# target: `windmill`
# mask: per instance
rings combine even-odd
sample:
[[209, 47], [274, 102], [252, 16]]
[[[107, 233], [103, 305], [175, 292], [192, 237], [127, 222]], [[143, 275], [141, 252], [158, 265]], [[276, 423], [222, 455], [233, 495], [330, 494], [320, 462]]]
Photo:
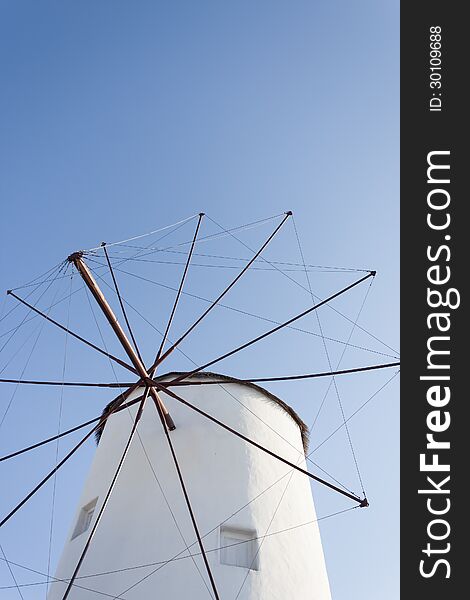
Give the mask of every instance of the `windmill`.
[[[259, 384], [281, 381], [306, 380], [397, 367], [398, 361], [354, 368], [302, 374], [244, 378], [231, 377], [213, 372], [213, 366], [273, 335], [374, 278], [375, 271], [365, 270], [351, 283], [217, 357], [190, 370], [160, 374], [161, 366], [219, 304], [254, 264], [263, 259], [262, 253], [293, 214], [289, 211], [280, 216], [277, 226], [223, 290], [173, 343], [168, 339], [198, 242], [204, 213], [195, 216], [196, 225], [174, 300], [153, 362], [146, 367], [118, 283], [116, 268], [124, 259], [113, 260], [106, 243], [89, 251], [74, 252], [59, 267], [59, 272], [73, 267], [104, 316], [127, 357], [125, 361], [50, 316], [12, 289], [7, 293], [27, 309], [133, 375], [129, 381], [108, 383], [6, 379], [0, 381], [19, 385], [70, 386], [119, 388], [120, 392], [97, 418], [0, 458], [5, 461], [62, 437], [79, 428], [93, 426], [79, 441], [0, 522], [2, 528], [54, 476], [93, 435], [98, 439], [98, 448], [48, 594], [49, 600], [89, 598], [91, 593], [121, 599], [172, 598], [295, 598], [326, 600], [330, 595], [319, 531], [309, 480], [347, 498], [355, 509], [369, 506], [365, 492], [359, 495], [307, 469], [307, 426], [291, 407]], [[90, 265], [100, 256], [109, 271], [125, 328], [120, 322]], [[150, 490], [157, 480], [161, 493], [157, 502]], [[147, 566], [146, 575], [136, 577], [135, 567]], [[276, 517], [276, 531], [262, 534], [270, 529], [273, 512]], [[280, 495], [277, 482], [287, 484]], [[122, 247], [137, 238], [114, 244]], [[151, 576], [159, 571], [159, 583]], [[227, 393], [236, 401], [228, 404]], [[150, 565], [147, 557], [156, 557]], [[147, 256], [140, 248], [139, 257]]]

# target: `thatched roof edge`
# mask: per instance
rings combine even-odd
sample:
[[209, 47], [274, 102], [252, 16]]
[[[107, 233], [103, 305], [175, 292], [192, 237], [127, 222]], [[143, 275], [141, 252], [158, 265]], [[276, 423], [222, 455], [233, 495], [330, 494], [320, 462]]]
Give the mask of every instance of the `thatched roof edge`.
[[[228, 383], [232, 383], [246, 386], [254, 389], [262, 394], [274, 404], [284, 410], [296, 424], [299, 428], [305, 453], [308, 451], [309, 435], [308, 427], [293, 408], [269, 391], [254, 383], [248, 382], [229, 376], [211, 372], [204, 371], [191, 376], [191, 378], [198, 379], [204, 379], [204, 378], [221, 380]], [[179, 372], [170, 372], [155, 378], [158, 381], [164, 381], [167, 379], [175, 378], [185, 373]], [[117, 402], [121, 402], [121, 396], [109, 403], [104, 409], [101, 417], [105, 417], [115, 405]], [[104, 420], [97, 429], [95, 437], [98, 444], [104, 429], [105, 423]]]

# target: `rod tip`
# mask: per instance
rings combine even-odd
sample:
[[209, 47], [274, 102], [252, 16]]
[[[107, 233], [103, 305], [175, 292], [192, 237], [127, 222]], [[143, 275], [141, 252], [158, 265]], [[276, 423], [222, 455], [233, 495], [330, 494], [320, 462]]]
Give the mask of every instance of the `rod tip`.
[[292, 216], [293, 214], [293, 212], [292, 211], [288, 211], [284, 214], [286, 214], [286, 216]]
[[7, 290], [6, 289], [6, 294], [9, 295], [13, 292], [12, 291], [11, 289]]
[[102, 247], [106, 246], [107, 243], [104, 241], [102, 241], [100, 245]]
[[83, 251], [78, 251], [71, 254], [67, 257], [67, 261], [70, 263], [72, 263], [83, 256]]
[[166, 424], [169, 430], [172, 431], [176, 429], [176, 426], [170, 414], [166, 412], [165, 417]]
[[201, 217], [205, 216], [205, 213], [204, 212], [200, 212], [199, 215]]
[[377, 272], [376, 270], [372, 270], [371, 272], [370, 270], [370, 274], [374, 277], [376, 276]]
[[366, 497], [364, 497], [364, 499], [360, 502], [359, 507], [363, 508], [365, 507], [369, 507], [369, 503]]

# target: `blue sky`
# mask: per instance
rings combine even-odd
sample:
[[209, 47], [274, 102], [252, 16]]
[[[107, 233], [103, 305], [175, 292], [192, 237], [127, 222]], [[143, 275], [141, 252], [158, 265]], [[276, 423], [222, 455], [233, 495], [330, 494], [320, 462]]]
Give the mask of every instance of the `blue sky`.
[[[173, 223], [202, 211], [228, 228], [293, 209], [307, 263], [370, 268], [378, 271], [359, 323], [395, 349], [398, 345], [398, 118], [398, 2], [145, 2], [32, 2], [3, 0], [0, 4], [0, 104], [1, 288], [18, 286], [65, 258], [71, 251], [129, 237]], [[371, 507], [324, 521], [321, 527], [333, 599], [391, 600], [398, 597], [398, 387], [396, 378], [349, 425]], [[241, 375], [272, 374], [328, 370], [323, 347], [317, 340], [288, 331], [258, 349], [220, 365], [219, 370]], [[0, 433], [1, 453], [52, 434], [57, 426], [58, 392], [18, 390]], [[1, 532], [0, 539], [9, 559], [43, 572], [46, 567], [51, 487]], [[309, 305], [309, 295], [278, 274], [255, 272], [227, 300], [234, 306], [280, 320]], [[263, 330], [265, 324], [218, 312], [183, 349], [203, 362]], [[94, 450], [91, 443], [58, 480], [52, 563], [57, 559], [71, 516], [72, 507]], [[1, 478], [10, 482], [1, 503], [3, 515], [55, 461], [53, 448], [1, 466]], [[64, 337], [46, 327], [26, 374], [61, 376]], [[358, 485], [347, 441], [343, 431], [318, 451], [318, 463], [343, 481]], [[271, 388], [293, 405], [309, 424], [328, 382], [282, 384]], [[337, 382], [348, 415], [394, 374], [389, 371]], [[64, 397], [64, 427], [98, 414], [110, 396], [68, 391]], [[230, 270], [196, 268], [188, 282], [188, 290], [212, 298], [233, 274]], [[69, 377], [110, 378], [109, 368], [70, 343]], [[287, 225], [266, 255], [271, 260], [300, 261], [292, 224]], [[139, 307], [161, 325], [173, 298], [146, 287]], [[312, 285], [322, 297], [353, 281], [353, 274], [311, 273]], [[322, 439], [342, 420], [332, 393], [311, 440]], [[325, 334], [345, 341], [349, 334], [348, 323], [327, 309], [320, 314]], [[314, 487], [318, 516], [348, 507], [348, 503]], [[365, 288], [337, 301], [336, 307], [354, 319], [364, 296]], [[275, 220], [239, 235], [251, 247], [259, 246], [275, 225]], [[355, 349], [345, 355], [344, 366], [355, 366], [389, 359]], [[247, 257], [247, 250], [225, 237], [209, 246], [212, 252]], [[158, 341], [143, 323], [135, 324], [145, 351], [150, 357]], [[187, 301], [174, 328], [181, 331], [202, 308]], [[388, 353], [387, 348], [361, 331], [354, 331], [352, 343]], [[155, 279], [174, 285], [178, 278], [173, 266], [153, 265]], [[78, 327], [96, 337], [79, 302], [72, 311]], [[14, 377], [24, 367], [26, 349], [4, 371]], [[135, 282], [122, 274], [124, 291], [138, 298]], [[0, 585], [11, 586], [11, 576], [3, 563], [0, 567]], [[34, 575], [15, 567], [18, 582], [34, 581]], [[24, 598], [43, 598], [45, 592], [25, 587]], [[1, 410], [8, 405], [13, 389], [2, 388]], [[340, 355], [341, 345], [329, 343], [333, 363]], [[192, 224], [178, 232], [180, 242], [190, 238]], [[1, 353], [1, 369], [13, 353], [14, 346]], [[2, 599], [19, 598], [17, 590], [2, 590]], [[314, 331], [318, 324], [310, 316], [301, 326]], [[232, 337], [220, 340], [221, 318]], [[16, 324], [13, 317], [1, 324], [1, 332]], [[305, 287], [305, 275], [296, 271], [292, 276]], [[207, 219], [206, 234], [218, 228]], [[175, 359], [170, 368], [187, 368]], [[63, 307], [56, 318], [67, 318]]]

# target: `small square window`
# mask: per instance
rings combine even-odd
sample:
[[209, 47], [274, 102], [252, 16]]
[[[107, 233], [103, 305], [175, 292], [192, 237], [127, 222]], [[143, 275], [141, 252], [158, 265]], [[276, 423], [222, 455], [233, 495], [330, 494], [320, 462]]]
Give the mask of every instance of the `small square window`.
[[229, 527], [221, 527], [220, 534], [220, 562], [223, 564], [247, 568], [253, 570], [259, 570], [258, 552], [259, 550], [258, 540], [256, 538], [256, 531], [240, 529]]
[[81, 508], [78, 518], [77, 523], [75, 528], [71, 539], [73, 539], [85, 532], [89, 528], [93, 518], [94, 513], [98, 498], [96, 498]]

